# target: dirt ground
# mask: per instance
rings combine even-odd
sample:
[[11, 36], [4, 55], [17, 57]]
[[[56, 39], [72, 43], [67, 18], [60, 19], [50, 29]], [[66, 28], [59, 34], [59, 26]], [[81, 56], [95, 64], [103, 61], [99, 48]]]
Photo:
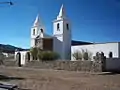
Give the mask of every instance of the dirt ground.
[[25, 88], [22, 90], [120, 90], [120, 74], [110, 73], [92, 73], [80, 72], [66, 71], [48, 70], [33, 69], [27, 68], [16, 68], [0, 67], [0, 74], [1, 76], [0, 81], [5, 82], [13, 83], [18, 85], [21, 88]]

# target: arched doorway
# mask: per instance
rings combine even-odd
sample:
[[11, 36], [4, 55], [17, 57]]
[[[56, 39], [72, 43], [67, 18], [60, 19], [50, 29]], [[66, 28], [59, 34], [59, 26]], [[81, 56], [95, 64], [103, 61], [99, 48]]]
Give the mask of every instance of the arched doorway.
[[30, 52], [27, 52], [25, 56], [26, 62], [29, 62], [30, 60]]
[[21, 53], [19, 51], [16, 55], [16, 58], [17, 64], [20, 68], [21, 66]]

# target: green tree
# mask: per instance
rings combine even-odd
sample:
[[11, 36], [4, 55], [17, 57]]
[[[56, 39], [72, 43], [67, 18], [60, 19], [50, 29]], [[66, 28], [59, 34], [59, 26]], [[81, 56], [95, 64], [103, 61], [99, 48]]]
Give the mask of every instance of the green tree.
[[33, 58], [33, 60], [37, 60], [38, 53], [39, 49], [35, 47], [33, 48], [31, 48], [30, 51]]

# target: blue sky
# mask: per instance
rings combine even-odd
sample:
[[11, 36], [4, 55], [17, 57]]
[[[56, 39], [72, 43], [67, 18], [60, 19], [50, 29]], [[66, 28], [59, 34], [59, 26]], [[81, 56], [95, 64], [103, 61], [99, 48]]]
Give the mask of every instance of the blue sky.
[[[46, 32], [50, 34], [52, 34], [53, 27], [52, 22], [57, 16], [59, 12], [59, 9], [63, 3], [68, 17], [70, 20], [72, 24], [72, 38], [75, 40], [85, 41], [96, 42], [111, 42], [120, 41], [120, 0], [10, 0], [13, 1], [15, 5], [10, 7], [7, 5], [0, 5], [0, 43], [5, 44], [9, 44], [14, 45], [20, 47], [26, 48], [30, 47], [30, 32], [31, 26], [32, 26], [37, 14], [39, 14], [41, 19], [45, 26], [47, 30]], [[8, 0], [0, 0], [1, 2], [4, 1], [10, 1]]]

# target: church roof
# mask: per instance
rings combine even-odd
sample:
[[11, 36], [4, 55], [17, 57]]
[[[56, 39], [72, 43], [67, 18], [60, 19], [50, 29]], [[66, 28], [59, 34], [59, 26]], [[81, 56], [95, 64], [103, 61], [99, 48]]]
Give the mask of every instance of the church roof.
[[57, 19], [65, 18], [66, 17], [65, 12], [65, 10], [63, 4], [62, 4], [59, 14], [57, 17]]
[[[43, 33], [43, 38], [53, 38], [53, 37], [47, 34]], [[41, 38], [39, 34], [36, 38], [37, 39]]]
[[85, 45], [94, 44], [90, 42], [78, 41], [72, 40], [71, 42], [71, 46], [81, 45]]
[[33, 26], [39, 26], [40, 22], [39, 20], [39, 16], [38, 14], [34, 22]]
[[33, 24], [33, 27], [37, 26], [38, 28], [38, 26], [44, 28], [44, 32], [45, 30], [45, 29], [42, 19], [41, 20], [39, 13], [36, 17], [36, 18]]
[[47, 34], [44, 34], [44, 37], [47, 38], [53, 38], [53, 37]]

